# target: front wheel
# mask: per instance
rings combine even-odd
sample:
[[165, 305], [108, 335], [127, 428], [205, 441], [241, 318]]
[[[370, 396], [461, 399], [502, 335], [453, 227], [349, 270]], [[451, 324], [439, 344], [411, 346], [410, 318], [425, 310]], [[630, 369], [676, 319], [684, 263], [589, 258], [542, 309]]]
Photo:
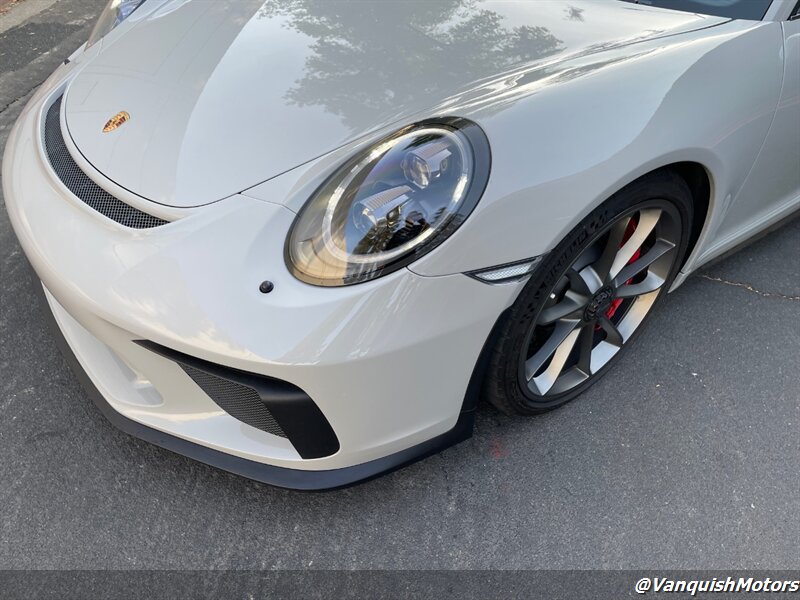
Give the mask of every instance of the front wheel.
[[691, 193], [683, 179], [669, 171], [661, 171], [636, 181], [616, 194], [588, 216], [544, 260], [525, 287], [502, 324], [484, 385], [484, 395], [497, 407], [506, 413], [537, 414], [557, 407], [573, 399], [598, 380], [631, 343], [677, 274], [686, 251], [691, 225]]

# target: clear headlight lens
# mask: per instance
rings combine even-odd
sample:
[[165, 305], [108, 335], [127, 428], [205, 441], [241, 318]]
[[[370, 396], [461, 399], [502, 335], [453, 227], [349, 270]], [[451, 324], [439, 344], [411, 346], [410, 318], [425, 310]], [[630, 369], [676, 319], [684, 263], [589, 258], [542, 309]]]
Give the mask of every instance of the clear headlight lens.
[[490, 158], [488, 142], [478, 125], [462, 119], [449, 119], [433, 124], [421, 124], [401, 130], [356, 155], [333, 174], [315, 193], [299, 214], [288, 237], [286, 246], [287, 264], [297, 278], [305, 282], [322, 286], [340, 286], [362, 282], [403, 267], [438, 245], [459, 226], [472, 210], [482, 194], [488, 179]]
[[87, 49], [106, 35], [135, 11], [145, 0], [110, 0], [103, 11], [100, 15], [96, 24], [90, 35], [86, 45]]

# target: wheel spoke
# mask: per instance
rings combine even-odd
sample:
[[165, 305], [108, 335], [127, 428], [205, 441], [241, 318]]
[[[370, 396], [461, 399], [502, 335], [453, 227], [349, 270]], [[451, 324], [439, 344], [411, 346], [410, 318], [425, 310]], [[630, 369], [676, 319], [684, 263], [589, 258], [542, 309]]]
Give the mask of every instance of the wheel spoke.
[[622, 335], [613, 322], [607, 316], [601, 316], [599, 320], [599, 325], [606, 333], [606, 342], [618, 347], [622, 347], [624, 340]]
[[595, 333], [593, 324], [583, 325], [577, 344], [579, 348], [578, 369], [588, 376], [592, 375], [591, 364], [592, 352], [594, 344]]
[[546, 362], [561, 346], [569, 337], [572, 332], [575, 331], [578, 321], [570, 321], [562, 320], [557, 322], [555, 327], [550, 336], [538, 351], [531, 357], [526, 360], [525, 365], [526, 378], [529, 382]]
[[558, 303], [542, 310], [538, 320], [538, 324], [543, 325], [551, 324], [555, 321], [566, 318], [571, 317], [575, 320], [581, 319], [580, 314], [588, 302], [588, 298], [571, 291], [566, 292], [565, 297]]
[[616, 290], [616, 297], [621, 298], [630, 298], [653, 292], [661, 288], [665, 282], [664, 278], [650, 271], [644, 280], [639, 283], [622, 286]]
[[610, 279], [609, 274], [617, 256], [630, 220], [630, 218], [623, 218], [612, 226], [609, 235], [607, 242], [600, 257], [592, 267], [593, 270], [597, 275], [602, 283]]
[[612, 280], [616, 278], [622, 270], [631, 260], [637, 251], [653, 231], [661, 216], [663, 210], [654, 208], [639, 211], [639, 219], [636, 228], [631, 236], [622, 246], [618, 251], [613, 259], [608, 276], [606, 280]]
[[644, 255], [632, 263], [625, 266], [617, 276], [614, 281], [614, 286], [617, 287], [624, 285], [626, 281], [634, 277], [650, 266], [654, 262], [675, 248], [675, 244], [662, 239], [658, 239], [651, 249]]
[[593, 291], [584, 276], [573, 268], [571, 268], [567, 271], [566, 275], [569, 281], [570, 287], [573, 291], [580, 295], [588, 297], [592, 295]]
[[552, 388], [560, 376], [580, 334], [580, 329], [574, 327], [564, 340], [559, 344], [554, 353], [551, 362], [542, 374], [536, 377], [531, 380], [540, 394], [544, 395]]
[[594, 266], [590, 265], [580, 271], [579, 275], [584, 284], [585, 288], [589, 290], [589, 295], [591, 296], [603, 287], [603, 280], [595, 270]]

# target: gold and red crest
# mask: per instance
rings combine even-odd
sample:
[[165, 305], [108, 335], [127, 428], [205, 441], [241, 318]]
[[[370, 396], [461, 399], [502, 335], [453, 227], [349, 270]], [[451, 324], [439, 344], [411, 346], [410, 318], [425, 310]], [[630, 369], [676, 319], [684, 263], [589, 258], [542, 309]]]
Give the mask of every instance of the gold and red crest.
[[130, 119], [130, 115], [125, 111], [121, 111], [109, 119], [106, 123], [102, 131], [105, 133], [112, 131], [118, 128], [124, 124]]

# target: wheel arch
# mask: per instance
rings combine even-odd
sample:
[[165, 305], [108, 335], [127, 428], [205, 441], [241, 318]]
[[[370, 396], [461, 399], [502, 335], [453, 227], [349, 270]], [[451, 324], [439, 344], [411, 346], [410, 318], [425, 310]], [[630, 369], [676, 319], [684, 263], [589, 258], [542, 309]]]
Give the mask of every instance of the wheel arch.
[[681, 271], [694, 253], [709, 220], [712, 201], [713, 180], [709, 171], [703, 164], [693, 161], [682, 161], [669, 164], [648, 173], [649, 174], [661, 170], [669, 170], [675, 173], [685, 181], [692, 195], [693, 214], [689, 242], [685, 255], [682, 260]]

